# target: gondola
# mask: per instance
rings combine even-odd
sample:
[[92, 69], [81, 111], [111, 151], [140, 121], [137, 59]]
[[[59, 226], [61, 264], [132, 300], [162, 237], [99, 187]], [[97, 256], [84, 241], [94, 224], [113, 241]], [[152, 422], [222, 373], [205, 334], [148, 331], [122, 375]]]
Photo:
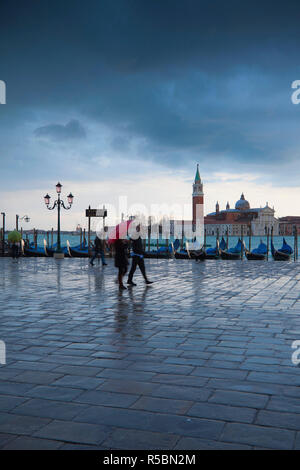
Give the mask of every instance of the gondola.
[[90, 256], [87, 248], [80, 249], [80, 247], [69, 247], [69, 252], [71, 257], [84, 258], [89, 258], [89, 256]]
[[216, 242], [216, 247], [214, 248], [208, 248], [205, 252], [205, 259], [211, 260], [212, 259], [219, 259], [220, 257], [220, 249], [225, 250], [226, 248], [226, 243], [223, 237], [222, 238], [221, 242], [220, 243], [218, 239]]
[[175, 253], [175, 258], [178, 259], [191, 259], [191, 258], [187, 250], [180, 250]]
[[144, 258], [151, 259], [169, 259], [171, 256], [172, 255], [168, 252], [162, 253], [164, 252], [158, 252], [157, 250], [153, 250], [151, 251], [146, 251], [144, 254]]
[[35, 247], [34, 243], [32, 243], [28, 246], [27, 247], [24, 243], [23, 251], [25, 256], [32, 257], [50, 257], [54, 254], [50, 252], [48, 252], [46, 241], [44, 239], [44, 246], [39, 246]]
[[196, 249], [191, 248], [188, 242], [186, 242], [186, 250], [183, 250], [177, 254], [178, 253], [175, 253], [175, 257], [179, 259], [193, 259], [197, 261], [204, 261], [205, 259], [205, 253], [203, 249], [204, 248]]
[[244, 245], [245, 254], [247, 259], [250, 260], [265, 260], [267, 256], [267, 250], [268, 252], [267, 245], [261, 241], [258, 247], [251, 251], [247, 250], [246, 246]]
[[170, 243], [168, 247], [161, 247], [156, 250], [145, 251], [144, 254], [144, 258], [157, 259], [168, 259], [172, 257], [172, 255], [176, 257], [176, 254], [178, 249], [180, 245], [180, 242], [177, 238], [174, 242]]
[[242, 250], [243, 248], [241, 240], [239, 238], [238, 242], [235, 247], [225, 250], [220, 249], [220, 255], [222, 259], [229, 260], [237, 260], [242, 258]]
[[293, 254], [293, 250], [286, 242], [284, 237], [283, 239], [283, 243], [281, 248], [279, 249], [281, 250], [276, 250], [273, 244], [273, 240], [271, 238], [271, 252], [274, 260], [281, 261], [289, 261], [292, 254]]

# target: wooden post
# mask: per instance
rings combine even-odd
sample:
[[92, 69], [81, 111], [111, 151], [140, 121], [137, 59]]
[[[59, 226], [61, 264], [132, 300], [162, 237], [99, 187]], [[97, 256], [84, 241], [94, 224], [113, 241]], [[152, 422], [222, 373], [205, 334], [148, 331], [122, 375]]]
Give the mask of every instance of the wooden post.
[[296, 261], [296, 226], [293, 226], [294, 243], [294, 261]]
[[184, 244], [184, 220], [182, 220], [182, 230], [181, 245], [181, 250], [183, 250]]
[[80, 249], [82, 249], [82, 227], [80, 227]]
[[[91, 239], [90, 235], [91, 227], [91, 218], [89, 215], [88, 220], [88, 253], [90, 256], [90, 243]], [[90, 211], [91, 207], [89, 204], [89, 209]]]
[[54, 230], [52, 227], [51, 232], [51, 247], [53, 247], [53, 234]]
[[269, 227], [266, 228], [267, 236], [267, 259], [268, 261], [269, 247]]
[[243, 227], [245, 226], [241, 225], [241, 258], [243, 258], [243, 236], [244, 234], [243, 235], [244, 230]]
[[250, 222], [249, 231], [249, 252], [251, 252], [251, 243], [252, 229], [251, 224]]
[[150, 252], [150, 248], [151, 236], [151, 216], [149, 216], [148, 223], [148, 252]]
[[206, 229], [204, 229], [204, 250], [206, 247], [206, 235], [207, 237]]
[[83, 244], [85, 248], [86, 242], [86, 229], [84, 229], [83, 232]]
[[226, 248], [228, 251], [229, 243], [229, 230], [227, 225], [226, 236]]
[[48, 230], [46, 236], [47, 234], [47, 247], [49, 247], [49, 232]]

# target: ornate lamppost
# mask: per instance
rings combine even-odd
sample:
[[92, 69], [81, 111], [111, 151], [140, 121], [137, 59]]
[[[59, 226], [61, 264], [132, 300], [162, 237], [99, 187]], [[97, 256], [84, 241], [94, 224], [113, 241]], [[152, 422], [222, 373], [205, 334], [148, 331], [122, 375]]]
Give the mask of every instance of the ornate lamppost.
[[61, 248], [60, 227], [60, 214], [61, 206], [66, 210], [72, 209], [71, 208], [73, 201], [74, 196], [73, 196], [71, 192], [67, 197], [69, 205], [67, 208], [64, 203], [64, 202], [61, 198], [61, 190], [62, 186], [59, 181], [56, 186], [56, 191], [58, 196], [57, 200], [55, 200], [52, 207], [50, 207], [50, 197], [48, 193], [44, 196], [44, 200], [47, 208], [49, 210], [53, 210], [56, 206], [57, 208], [58, 213], [57, 232], [57, 247], [56, 252], [57, 256], [55, 257], [63, 257], [62, 249]]
[[31, 219], [27, 216], [29, 215], [25, 215], [21, 217], [17, 214], [16, 217], [16, 229], [18, 232], [18, 226], [19, 220], [24, 220], [27, 224], [30, 220]]

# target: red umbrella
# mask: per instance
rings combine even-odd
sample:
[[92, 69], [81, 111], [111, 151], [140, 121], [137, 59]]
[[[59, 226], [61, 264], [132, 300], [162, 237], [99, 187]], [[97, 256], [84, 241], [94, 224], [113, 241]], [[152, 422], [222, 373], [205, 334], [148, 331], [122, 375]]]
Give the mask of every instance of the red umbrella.
[[110, 233], [109, 234], [108, 240], [108, 244], [111, 244], [115, 242], [116, 240], [121, 239], [126, 239], [128, 234], [128, 228], [132, 221], [133, 220], [128, 220], [122, 222], [112, 229]]

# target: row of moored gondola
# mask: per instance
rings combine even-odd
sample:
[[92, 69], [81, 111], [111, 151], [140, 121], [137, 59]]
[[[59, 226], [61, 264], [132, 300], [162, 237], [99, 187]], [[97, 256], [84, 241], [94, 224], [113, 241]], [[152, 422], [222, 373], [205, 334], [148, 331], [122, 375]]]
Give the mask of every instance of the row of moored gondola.
[[[239, 238], [238, 242], [235, 247], [226, 249], [226, 241], [222, 238], [220, 244], [217, 239], [216, 248], [210, 248], [206, 250], [202, 249], [197, 252], [193, 251], [189, 253], [190, 257], [197, 260], [214, 259], [218, 259], [218, 258], [230, 260], [237, 260], [242, 259], [244, 253], [248, 260], [266, 260], [268, 256], [268, 248], [266, 244], [261, 241], [258, 247], [250, 251], [246, 247], [244, 242]], [[274, 260], [283, 261], [289, 261], [294, 250], [287, 244], [285, 239], [283, 237], [283, 242], [282, 247], [278, 250], [275, 249], [272, 238], [271, 241], [271, 253]]]
[[[173, 256], [177, 259], [194, 259], [198, 261], [212, 259], [218, 259], [237, 260], [242, 259], [244, 253], [248, 260], [263, 260], [267, 259], [268, 251], [267, 245], [261, 241], [258, 247], [250, 251], [246, 248], [245, 243], [239, 239], [235, 247], [227, 249], [225, 239], [223, 237], [220, 243], [217, 239], [215, 248], [210, 248], [197, 250], [189, 249], [187, 243], [187, 249], [183, 250], [179, 249], [180, 245], [180, 241], [176, 240], [167, 247], [161, 247], [156, 250], [146, 251], [144, 257], [146, 258], [167, 259]], [[33, 243], [23, 248], [25, 256], [42, 257], [52, 257], [56, 250], [56, 246], [48, 247], [44, 240], [44, 246], [39, 246], [35, 247]], [[278, 251], [274, 247], [272, 238], [271, 240], [271, 253], [274, 260], [279, 260], [283, 261], [290, 260], [293, 250], [283, 238], [283, 245]], [[89, 257], [88, 249], [86, 244], [71, 247], [67, 241], [67, 246], [61, 248], [66, 257], [87, 258]]]

